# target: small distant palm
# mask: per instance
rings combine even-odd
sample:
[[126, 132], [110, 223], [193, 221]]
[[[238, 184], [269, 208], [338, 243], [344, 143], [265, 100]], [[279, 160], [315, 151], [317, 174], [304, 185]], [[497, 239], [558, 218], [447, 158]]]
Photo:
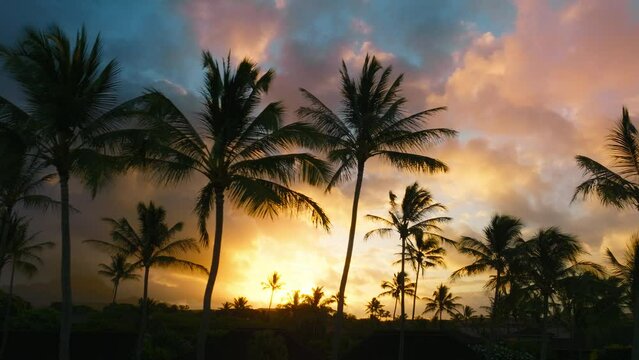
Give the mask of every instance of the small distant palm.
[[25, 218], [12, 216], [7, 223], [8, 228], [7, 235], [7, 245], [5, 255], [1, 260], [3, 264], [6, 263], [11, 263], [8, 299], [7, 299], [4, 318], [2, 343], [0, 346], [0, 357], [3, 357], [8, 338], [10, 312], [13, 293], [14, 280], [16, 271], [31, 277], [38, 271], [38, 266], [42, 264], [42, 260], [39, 253], [46, 249], [54, 246], [54, 242], [35, 242], [36, 234], [29, 235], [28, 232], [29, 223]]
[[84, 241], [115, 254], [123, 254], [135, 258], [132, 266], [144, 269], [142, 307], [142, 315], [136, 353], [136, 358], [140, 359], [148, 314], [147, 302], [149, 274], [151, 267], [178, 267], [207, 274], [206, 268], [201, 265], [176, 257], [176, 253], [185, 253], [191, 251], [200, 251], [196, 240], [191, 238], [175, 239], [175, 236], [183, 229], [183, 223], [179, 222], [170, 227], [166, 223], [166, 209], [151, 202], [147, 205], [140, 202], [137, 207], [138, 219], [138, 230], [134, 228], [126, 218], [115, 219], [111, 218], [102, 219], [112, 226], [111, 235], [111, 241], [89, 239]]
[[295, 290], [288, 296], [289, 300], [288, 301], [284, 306], [284, 308], [292, 310], [297, 310], [302, 303], [302, 298], [301, 291], [299, 290]]
[[120, 281], [129, 280], [137, 280], [141, 277], [134, 272], [140, 268], [132, 263], [127, 262], [127, 255], [120, 253], [112, 255], [110, 264], [100, 263], [98, 273], [110, 279], [114, 286], [112, 299], [112, 303], [115, 304]]
[[366, 305], [365, 313], [369, 314], [369, 315], [371, 319], [376, 319], [378, 320], [384, 317], [385, 313], [388, 312], [384, 309], [384, 305], [375, 297], [373, 297]]
[[387, 290], [379, 294], [379, 296], [390, 296], [395, 299], [395, 303], [392, 318], [395, 319], [396, 313], [397, 303], [401, 295], [402, 288], [402, 284], [404, 284], [403, 288], [405, 293], [410, 296], [415, 296], [415, 283], [411, 283], [409, 278], [406, 273], [395, 273], [392, 281], [383, 281], [381, 285], [382, 289]]
[[614, 255], [610, 249], [606, 249], [606, 253], [609, 263], [612, 267], [613, 273], [612, 273], [615, 277], [619, 278], [627, 291], [625, 298], [626, 298], [626, 302], [633, 313], [636, 311], [634, 304], [637, 300], [631, 295], [637, 293], [637, 287], [639, 287], [639, 234], [634, 234], [629, 243], [624, 254], [624, 258], [619, 261]]
[[318, 286], [311, 289], [311, 294], [307, 294], [303, 295], [303, 303], [310, 306], [312, 308], [318, 310], [322, 310], [327, 312], [331, 312], [330, 304], [332, 304], [336, 299], [329, 297], [325, 297], [325, 293], [322, 286]]
[[434, 292], [432, 298], [426, 298], [427, 304], [424, 313], [435, 312], [433, 319], [438, 319], [438, 325], [441, 329], [441, 325], [443, 313], [446, 313], [453, 318], [458, 312], [459, 307], [462, 305], [456, 302], [461, 298], [455, 295], [454, 297], [447, 285], [440, 284]]
[[271, 290], [271, 292], [268, 310], [270, 311], [272, 304], [273, 296], [275, 291], [280, 289], [285, 285], [281, 282], [281, 278], [280, 275], [276, 272], [275, 272], [268, 278], [267, 282], [262, 282], [262, 286], [264, 290]]
[[236, 297], [238, 298], [234, 298], [232, 306], [234, 310], [242, 310], [251, 309], [252, 307], [253, 306], [249, 305], [248, 300], [246, 297]]
[[228, 302], [224, 302], [220, 308], [219, 309], [219, 310], [226, 311], [231, 310], [233, 307], [233, 303], [226, 301]]

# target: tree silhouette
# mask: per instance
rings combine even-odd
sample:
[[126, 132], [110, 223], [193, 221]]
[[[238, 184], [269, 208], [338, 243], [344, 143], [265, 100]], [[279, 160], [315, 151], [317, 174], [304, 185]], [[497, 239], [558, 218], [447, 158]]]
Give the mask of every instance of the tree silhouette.
[[14, 48], [0, 47], [0, 55], [5, 69], [21, 87], [25, 95], [26, 111], [0, 96], [0, 124], [20, 123], [20, 133], [30, 155], [38, 159], [42, 166], [54, 168], [60, 185], [61, 218], [61, 281], [62, 309], [60, 327], [59, 360], [68, 360], [71, 325], [72, 301], [70, 257], [71, 249], [69, 191], [69, 179], [74, 176], [81, 180], [91, 191], [93, 196], [115, 173], [123, 171], [131, 164], [129, 155], [141, 138], [147, 136], [144, 130], [133, 125], [124, 130], [141, 111], [136, 106], [145, 99], [135, 98], [115, 107], [118, 66], [114, 59], [105, 64], [101, 60], [101, 42], [99, 36], [91, 43], [84, 28], [78, 32], [73, 43], [59, 27], [53, 26], [45, 31], [37, 31], [28, 27]]
[[17, 271], [31, 277], [38, 271], [38, 265], [42, 264], [42, 260], [38, 254], [45, 249], [55, 246], [53, 242], [35, 242], [36, 234], [28, 235], [29, 222], [23, 217], [12, 216], [7, 223], [8, 228], [7, 235], [7, 245], [5, 254], [2, 260], [2, 264], [11, 263], [9, 289], [6, 305], [3, 328], [2, 342], [0, 346], [0, 358], [4, 357], [8, 337], [13, 291], [15, 272]]
[[[430, 192], [415, 183], [406, 187], [401, 204], [396, 203], [397, 196], [390, 190], [389, 194], [390, 206], [389, 219], [373, 215], [367, 215], [367, 218], [376, 222], [382, 223], [384, 227], [372, 230], [365, 234], [365, 240], [373, 235], [386, 236], [396, 232], [399, 236], [401, 244], [401, 273], [405, 273], [405, 262], [407, 247], [411, 247], [411, 238], [416, 242], [418, 238], [423, 244], [423, 238], [436, 239], [440, 242], [451, 241], [436, 233], [441, 231], [439, 224], [452, 220], [448, 217], [429, 217], [434, 211], [446, 210], [443, 205], [434, 201]], [[398, 357], [403, 360], [404, 347], [405, 317], [405, 298], [403, 289], [400, 289], [400, 340]], [[417, 295], [413, 293], [414, 305]], [[440, 256], [438, 261], [442, 262]]]
[[408, 248], [408, 258], [416, 272], [415, 293], [413, 296], [413, 306], [411, 319], [414, 320], [418, 287], [419, 274], [423, 276], [427, 268], [439, 266], [445, 267], [443, 256], [446, 254], [446, 250], [441, 246], [441, 240], [428, 236], [425, 240], [423, 235], [418, 235], [415, 239], [415, 243], [409, 243]]
[[299, 307], [302, 303], [302, 297], [301, 292], [300, 290], [296, 290], [289, 294], [289, 300], [284, 306], [284, 308], [291, 310], [295, 310], [299, 308]]
[[383, 281], [381, 285], [382, 289], [387, 290], [379, 294], [379, 296], [390, 296], [395, 299], [395, 303], [392, 318], [395, 319], [397, 303], [401, 295], [402, 290], [403, 288], [404, 293], [410, 296], [415, 296], [415, 283], [410, 282], [410, 280], [406, 273], [400, 273], [395, 273], [391, 282], [387, 281]]
[[[447, 166], [441, 161], [416, 153], [442, 140], [456, 135], [455, 131], [443, 128], [425, 129], [426, 118], [446, 108], [440, 107], [405, 116], [404, 109], [406, 100], [400, 93], [403, 75], [398, 76], [391, 82], [392, 67], [383, 68], [376, 58], [366, 55], [359, 79], [351, 78], [344, 61], [340, 70], [342, 105], [340, 117], [315, 96], [305, 89], [300, 90], [310, 104], [298, 109], [297, 113], [300, 118], [310, 121], [323, 133], [324, 147], [331, 162], [335, 163], [337, 168], [328, 185], [327, 190], [342, 182], [350, 180], [354, 174], [356, 178], [347, 249], [344, 267], [338, 292], [344, 296], [352, 255], [356, 227], [358, 206], [362, 185], [366, 160], [378, 157], [399, 169], [431, 173], [447, 171]], [[337, 304], [336, 322], [332, 347], [332, 357], [337, 358], [343, 318], [343, 298]]]
[[[577, 187], [573, 196], [573, 201], [580, 196], [584, 199], [589, 196], [596, 196], [604, 206], [611, 206], [621, 209], [629, 208], [639, 210], [639, 168], [639, 136], [636, 128], [631, 121], [627, 108], [623, 107], [622, 116], [616, 127], [607, 137], [607, 148], [612, 159], [612, 166], [609, 168], [586, 156], [577, 155], [576, 160], [578, 165], [589, 178]], [[634, 287], [633, 302], [634, 327], [633, 332], [632, 360], [639, 360], [639, 287]]]
[[148, 315], [148, 282], [150, 269], [155, 266], [162, 267], [179, 267], [190, 270], [196, 270], [206, 274], [206, 268], [198, 264], [175, 257], [176, 253], [185, 253], [191, 251], [200, 251], [196, 240], [191, 238], [175, 239], [175, 236], [183, 229], [183, 223], [179, 222], [170, 227], [166, 223], [166, 212], [163, 207], [150, 202], [148, 206], [143, 203], [137, 204], [138, 222], [138, 230], [134, 228], [126, 218], [115, 219], [106, 217], [104, 221], [111, 225], [111, 241], [107, 241], [90, 239], [85, 242], [110, 251], [115, 254], [125, 254], [135, 259], [132, 266], [144, 269], [143, 285], [143, 296], [141, 300], [141, 307], [142, 313], [136, 351], [136, 358], [141, 359], [144, 339], [147, 329]]
[[445, 311], [451, 317], [458, 313], [458, 309], [461, 305], [457, 301], [461, 297], [454, 296], [446, 285], [440, 284], [433, 293], [432, 298], [425, 298], [428, 302], [423, 313], [435, 312], [434, 318], [438, 320], [438, 327], [441, 329], [442, 316]]
[[127, 262], [127, 255], [119, 252], [118, 254], [112, 255], [110, 259], [112, 261], [108, 264], [102, 263], [98, 264], [99, 269], [97, 273], [110, 279], [114, 287], [113, 289], [112, 304], [115, 304], [117, 295], [118, 288], [120, 281], [127, 280], [137, 280], [141, 277], [137, 274], [134, 273], [139, 269], [135, 264]]
[[271, 292], [268, 310], [270, 311], [272, 304], [273, 295], [275, 291], [281, 289], [284, 285], [281, 281], [280, 275], [276, 272], [274, 272], [270, 277], [269, 275], [267, 282], [262, 282], [262, 286], [264, 290], [271, 290]]
[[232, 307], [236, 310], [243, 310], [250, 309], [253, 307], [252, 306], [248, 304], [248, 299], [245, 297], [238, 297], [233, 299]]
[[461, 240], [458, 244], [458, 251], [471, 256], [476, 259], [473, 263], [457, 270], [451, 275], [452, 280], [459, 277], [482, 273], [489, 270], [494, 270], [496, 274], [491, 282], [494, 287], [494, 296], [492, 304], [491, 315], [493, 326], [499, 313], [497, 307], [500, 302], [500, 295], [503, 289], [503, 283], [502, 278], [508, 269], [508, 265], [518, 253], [517, 246], [524, 242], [521, 238], [521, 232], [523, 225], [519, 219], [506, 215], [500, 215], [498, 214], [493, 216], [490, 223], [483, 231], [483, 238], [480, 240], [465, 236]]
[[608, 261], [612, 268], [614, 276], [620, 279], [627, 292], [626, 297], [628, 306], [633, 313], [636, 311], [635, 302], [638, 300], [634, 296], [639, 285], [639, 234], [634, 234], [629, 243], [624, 254], [624, 258], [620, 261], [616, 258], [610, 249], [606, 249], [606, 254]]
[[279, 102], [269, 103], [256, 113], [275, 76], [272, 69], [262, 74], [256, 64], [246, 59], [240, 62], [235, 70], [231, 68], [230, 56], [220, 64], [207, 52], [203, 52], [203, 65], [205, 74], [204, 97], [204, 109], [197, 119], [199, 130], [174, 106], [157, 107], [152, 104], [148, 105], [157, 113], [147, 119], [155, 129], [146, 144], [144, 164], [159, 182], [178, 183], [196, 173], [202, 175], [206, 181], [197, 196], [195, 207], [202, 244], [209, 246], [207, 221], [212, 211], [215, 215], [215, 230], [209, 276], [204, 293], [201, 323], [197, 338], [197, 360], [204, 360], [206, 339], [208, 332], [212, 296], [220, 261], [226, 196], [235, 205], [253, 216], [273, 218], [283, 212], [309, 212], [314, 224], [329, 228], [329, 219], [319, 205], [309, 197], [290, 188], [290, 184], [299, 179], [312, 185], [325, 184], [331, 171], [325, 162], [308, 153], [282, 152], [310, 146], [320, 141], [311, 126], [299, 122], [282, 126], [283, 105]]
[[331, 312], [333, 310], [329, 307], [335, 300], [331, 297], [326, 297], [322, 286], [317, 286], [311, 289], [311, 294], [307, 294], [303, 295], [303, 303], [307, 305], [316, 310], [319, 310], [327, 312]]
[[373, 297], [366, 305], [365, 313], [369, 314], [369, 315], [371, 319], [379, 320], [379, 319], [383, 318], [387, 311], [384, 309], [384, 305], [380, 303], [380, 301], [375, 297]]

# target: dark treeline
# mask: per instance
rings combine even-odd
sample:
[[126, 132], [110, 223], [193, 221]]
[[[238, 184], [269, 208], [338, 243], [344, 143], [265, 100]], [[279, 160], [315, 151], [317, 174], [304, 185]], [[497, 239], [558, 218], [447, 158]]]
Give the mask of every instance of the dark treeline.
[[[230, 56], [217, 62], [207, 50], [202, 53], [204, 78], [202, 109], [196, 119], [189, 119], [162, 93], [153, 89], [117, 105], [118, 62], [102, 60], [100, 37], [91, 40], [83, 29], [71, 40], [58, 26], [41, 31], [28, 29], [14, 46], [0, 46], [0, 60], [5, 71], [22, 87], [25, 102], [16, 105], [0, 95], [0, 270], [9, 271], [9, 292], [2, 296], [3, 329], [0, 358], [40, 357], [75, 358], [195, 359], [226, 358], [275, 359], [354, 358], [360, 343], [377, 331], [398, 330], [392, 358], [412, 358], [418, 331], [455, 336], [480, 359], [590, 359], [623, 358], [632, 349], [632, 360], [639, 360], [639, 290], [634, 282], [639, 265], [639, 237], [630, 238], [626, 255], [607, 253], [607, 264], [590, 263], [580, 240], [552, 224], [524, 236], [524, 219], [502, 214], [494, 215], [480, 237], [447, 238], [445, 206], [417, 182], [407, 186], [401, 200], [390, 190], [388, 213], [365, 215], [380, 226], [367, 232], [363, 240], [376, 236], [398, 241], [397, 272], [381, 280], [381, 291], [366, 304], [367, 320], [345, 313], [347, 285], [367, 159], [378, 158], [400, 171], [422, 174], [447, 172], [447, 164], [426, 154], [427, 149], [458, 134], [454, 129], [428, 127], [428, 119], [445, 106], [406, 115], [406, 100], [401, 94], [403, 75], [394, 76], [391, 67], [383, 67], [374, 56], [367, 56], [357, 77], [352, 77], [344, 61], [339, 72], [341, 107], [334, 111], [306, 89], [300, 91], [307, 104], [296, 111], [298, 121], [284, 124], [282, 102], [262, 102], [276, 78], [273, 70], [263, 71], [247, 58], [233, 67]], [[243, 294], [213, 310], [212, 302], [222, 251], [225, 208], [231, 205], [259, 218], [273, 218], [285, 212], [309, 217], [320, 231], [331, 229], [330, 218], [316, 201], [293, 188], [299, 182], [329, 190], [351, 180], [355, 182], [346, 257], [337, 293], [329, 296], [319, 284], [308, 294], [292, 291], [286, 304], [273, 303], [274, 294], [282, 289], [286, 274], [272, 273], [261, 286], [270, 294], [269, 309], [254, 309]], [[159, 184], [174, 187], [194, 176], [205, 180], [192, 208], [198, 220], [199, 239], [180, 237], [183, 223], [166, 224], [166, 208], [147, 199], [140, 199], [135, 220], [108, 216], [110, 231], [107, 238], [85, 239], [85, 243], [109, 254], [110, 262], [96, 264], [97, 272], [112, 282], [113, 292], [102, 311], [72, 304], [71, 265], [72, 208], [69, 193], [70, 179], [75, 178], [94, 196], [111, 180], [133, 170], [141, 171]], [[625, 107], [620, 122], [608, 138], [612, 169], [582, 155], [576, 158], [588, 179], [576, 188], [573, 200], [593, 195], [609, 206], [639, 209], [639, 139]], [[33, 276], [41, 262], [40, 253], [55, 244], [32, 232], [23, 211], [31, 207], [60, 216], [60, 239], [61, 301], [48, 308], [36, 309], [13, 293], [15, 272]], [[207, 276], [201, 311], [155, 301], [148, 290], [149, 272], [159, 267], [181, 268]], [[458, 278], [489, 273], [490, 306], [481, 311], [466, 305], [452, 290]], [[458, 251], [469, 257], [469, 262], [436, 288], [426, 289], [419, 282], [431, 268], [445, 266], [448, 251]], [[139, 304], [118, 304], [118, 287], [123, 281], [142, 281]], [[210, 266], [184, 260], [184, 254], [212, 246]], [[39, 335], [49, 347], [20, 349], [28, 334]], [[52, 183], [59, 185], [59, 200], [42, 195], [41, 188]], [[392, 314], [377, 297], [393, 298]], [[425, 353], [445, 353], [456, 349], [424, 349]], [[214, 234], [208, 234], [208, 218], [214, 217]], [[419, 298], [426, 299], [425, 309], [416, 306]]]

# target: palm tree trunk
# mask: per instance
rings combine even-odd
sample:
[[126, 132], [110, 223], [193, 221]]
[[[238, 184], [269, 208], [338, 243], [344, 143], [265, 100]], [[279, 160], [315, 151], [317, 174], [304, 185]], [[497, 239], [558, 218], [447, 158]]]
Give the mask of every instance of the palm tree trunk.
[[4, 266], [4, 261], [7, 247], [9, 226], [10, 216], [13, 210], [13, 206], [9, 206], [6, 210], [2, 215], [2, 221], [0, 224], [0, 229], [2, 229], [0, 236], [0, 259], [3, 259], [0, 263], [0, 277]]
[[115, 304], [116, 302], [117, 293], [118, 289], [119, 282], [115, 281], [117, 282], [114, 282], [114, 288], [113, 293], [112, 304]]
[[0, 359], [4, 359], [5, 352], [9, 334], [10, 313], [12, 302], [13, 290], [15, 270], [15, 263], [13, 260], [12, 263], [8, 296], [5, 312], [4, 322], [3, 327], [2, 342], [0, 346]]
[[272, 305], [272, 301], [274, 293], [274, 289], [272, 289], [272, 290], [269, 303], [269, 307], [268, 309], [270, 314], [270, 310]]
[[415, 291], [414, 289], [413, 300], [412, 315], [411, 320], [414, 320], [416, 303], [417, 291], [418, 287], [418, 283], [420, 268], [422, 268], [418, 265], [416, 272]]
[[544, 294], [543, 301], [543, 308], [542, 321], [541, 332], [542, 330], [541, 338], [542, 342], [540, 350], [540, 360], [546, 360], [547, 356], [548, 347], [547, 324], [548, 308], [549, 298], [548, 294]]
[[212, 256], [212, 260], [207, 283], [204, 294], [202, 316], [200, 326], [197, 337], [197, 360], [205, 360], [206, 356], [206, 343], [209, 327], [211, 306], [212, 294], [218, 271], [220, 261], [221, 247], [223, 228], [224, 202], [224, 189], [216, 189], [215, 194], [216, 198], [215, 203], [215, 215], [216, 219], [215, 226], [214, 244]]
[[631, 360], [639, 360], [639, 287], [635, 290], [633, 306], [633, 316], [634, 320], [633, 335], [632, 353]]
[[491, 341], [495, 341], [497, 337], [497, 322], [498, 314], [497, 316], [499, 297], [499, 292], [501, 280], [501, 271], [498, 270], [496, 275], [495, 288], [494, 299], [492, 308], [491, 323]]
[[438, 327], [440, 331], [442, 327], [442, 318], [443, 310], [440, 310], [439, 312], [439, 316]]
[[69, 177], [69, 173], [58, 171], [60, 178], [61, 205], [61, 286], [62, 302], [59, 347], [59, 360], [69, 360], [70, 354], [71, 319], [72, 313], [72, 301], [71, 278], [70, 259], [71, 255], [70, 234], [69, 197], [69, 189], [68, 185]]
[[405, 238], [402, 238], [401, 268], [402, 280], [400, 284], [401, 307], [400, 320], [400, 338], [399, 345], [398, 360], [403, 360], [404, 356], [405, 329], [405, 285], [406, 281], [405, 270]]
[[148, 313], [148, 280], [150, 267], [145, 266], [144, 278], [143, 295], [141, 307], [141, 315], [139, 332], [137, 341], [136, 352], [136, 359], [140, 360], [141, 358], [144, 345], [144, 339], [146, 332]]
[[397, 319], [396, 318], [396, 311], [398, 299], [396, 296], [395, 299], [393, 314], [393, 320]]
[[[335, 360], [339, 359], [339, 347], [343, 323], [343, 314], [345, 290], [352, 256], [357, 219], [358, 206], [363, 179], [364, 169], [364, 164], [363, 160], [358, 162], [357, 178], [355, 186], [352, 208], [351, 220], [349, 234], [346, 257], [339, 289], [337, 308], [334, 318], [335, 318], [335, 324], [332, 345], [331, 358]], [[205, 359], [197, 359], [201, 360]]]

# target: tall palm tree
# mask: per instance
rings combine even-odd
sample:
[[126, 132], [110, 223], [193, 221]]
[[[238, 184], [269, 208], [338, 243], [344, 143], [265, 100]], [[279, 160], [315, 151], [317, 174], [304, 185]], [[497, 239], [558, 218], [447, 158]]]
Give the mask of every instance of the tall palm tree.
[[139, 280], [139, 275], [134, 273], [139, 269], [135, 264], [127, 262], [127, 255], [119, 252], [118, 254], [112, 255], [110, 259], [111, 260], [110, 264], [106, 264], [102, 263], [98, 264], [99, 269], [97, 273], [108, 278], [113, 284], [113, 289], [112, 304], [115, 304], [120, 281], [129, 280]]
[[[374, 157], [378, 157], [400, 169], [418, 172], [445, 172], [448, 168], [442, 161], [418, 153], [444, 139], [454, 137], [457, 132], [443, 128], [426, 128], [426, 118], [446, 108], [440, 107], [426, 110], [407, 116], [405, 114], [406, 99], [400, 94], [403, 74], [391, 80], [392, 67], [383, 68], [376, 58], [366, 55], [359, 79], [351, 78], [344, 61], [340, 70], [342, 105], [340, 116], [307, 90], [301, 89], [302, 94], [310, 104], [298, 109], [297, 113], [300, 118], [310, 121], [324, 134], [324, 145], [328, 153], [329, 160], [335, 163], [337, 168], [328, 185], [327, 191], [342, 182], [350, 180], [355, 175], [356, 180], [352, 208], [348, 242], [344, 267], [340, 284], [339, 293], [345, 295], [354, 242], [358, 207], [366, 161]], [[337, 358], [342, 326], [343, 300], [339, 300], [337, 306], [336, 323], [332, 347], [332, 357]]]
[[462, 276], [474, 275], [485, 272], [489, 270], [494, 270], [496, 274], [491, 282], [494, 287], [494, 295], [491, 312], [492, 322], [494, 326], [498, 313], [498, 305], [500, 302], [500, 295], [503, 289], [503, 283], [502, 278], [508, 270], [508, 265], [512, 259], [518, 252], [517, 248], [521, 243], [521, 232], [523, 225], [520, 219], [506, 215], [495, 214], [492, 218], [489, 225], [483, 229], [483, 238], [479, 240], [465, 235], [458, 244], [458, 252], [472, 256], [475, 260], [473, 263], [457, 270], [451, 275], [452, 280]]
[[387, 290], [379, 294], [379, 296], [390, 296], [395, 299], [395, 303], [392, 317], [395, 319], [396, 310], [398, 301], [401, 295], [402, 290], [410, 296], [415, 296], [415, 283], [411, 282], [409, 278], [405, 272], [404, 273], [400, 272], [401, 273], [395, 273], [392, 281], [383, 281], [381, 285], [382, 289]]
[[626, 296], [628, 305], [634, 315], [639, 309], [639, 305], [635, 302], [639, 301], [633, 294], [637, 294], [637, 288], [639, 285], [639, 234], [634, 234], [631, 239], [625, 251], [624, 257], [621, 262], [616, 258], [610, 249], [606, 249], [606, 255], [613, 270], [612, 274], [616, 277], [620, 279], [622, 283], [627, 290], [627, 294]]
[[[418, 237], [422, 239], [426, 237], [439, 240], [438, 242], [451, 241], [436, 233], [441, 231], [439, 225], [452, 219], [448, 217], [429, 217], [433, 212], [447, 209], [443, 205], [434, 201], [431, 194], [428, 190], [419, 187], [418, 182], [406, 187], [401, 204], [396, 203], [397, 197], [391, 190], [389, 194], [390, 206], [389, 219], [373, 215], [367, 215], [368, 219], [381, 223], [384, 227], [372, 230], [365, 234], [365, 240], [374, 235], [387, 236], [396, 232], [399, 236], [401, 244], [401, 273], [405, 273], [405, 262], [407, 246], [412, 238], [416, 243]], [[405, 301], [404, 290], [400, 288], [400, 340], [398, 358], [403, 360], [404, 346], [405, 312]], [[415, 306], [416, 292], [413, 296]]]
[[54, 168], [60, 185], [61, 219], [61, 280], [62, 310], [60, 328], [59, 359], [65, 360], [69, 359], [72, 303], [70, 256], [71, 246], [69, 208], [69, 179], [74, 176], [81, 180], [91, 191], [93, 196], [117, 172], [125, 170], [129, 163], [124, 155], [148, 135], [142, 128], [135, 130], [123, 128], [133, 123], [131, 114], [140, 113], [137, 103], [150, 101], [165, 102], [166, 98], [151, 94], [143, 98], [135, 98], [115, 107], [118, 66], [114, 60], [104, 63], [101, 57], [101, 42], [98, 36], [91, 44], [84, 29], [78, 32], [73, 43], [59, 27], [53, 26], [44, 32], [28, 28], [14, 48], [0, 47], [0, 56], [5, 69], [22, 88], [26, 99], [26, 111], [0, 96], [0, 123], [22, 123], [22, 131], [29, 153], [37, 158], [45, 166]]
[[418, 282], [420, 274], [424, 276], [426, 269], [438, 266], [445, 267], [444, 256], [446, 254], [446, 250], [441, 245], [441, 241], [435, 238], [428, 236], [425, 240], [423, 236], [420, 235], [415, 238], [415, 243], [408, 243], [408, 259], [416, 272], [415, 293], [413, 296], [413, 306], [411, 319], [414, 320], [418, 287]]
[[233, 299], [233, 303], [232, 305], [233, 309], [238, 310], [243, 310], [250, 309], [252, 306], [248, 304], [248, 299], [245, 297], [238, 297]]
[[451, 317], [458, 313], [458, 309], [462, 305], [456, 302], [461, 298], [458, 296], [454, 296], [446, 285], [440, 284], [433, 293], [433, 298], [425, 298], [428, 302], [423, 313], [435, 312], [434, 318], [438, 319], [438, 327], [441, 329], [442, 316], [445, 311]]
[[176, 235], [183, 229], [183, 223], [179, 222], [170, 227], [166, 223], [166, 213], [165, 209], [150, 202], [148, 206], [143, 203], [137, 204], [138, 222], [137, 231], [126, 218], [115, 219], [106, 217], [104, 221], [111, 225], [111, 241], [90, 239], [84, 241], [116, 254], [124, 254], [134, 258], [133, 267], [144, 269], [143, 286], [143, 296], [141, 300], [141, 318], [135, 358], [140, 359], [148, 320], [148, 286], [149, 274], [151, 267], [178, 267], [207, 273], [206, 268], [198, 264], [176, 257], [176, 253], [185, 253], [191, 251], [199, 251], [197, 241], [191, 238], [175, 239]]
[[557, 227], [550, 227], [541, 230], [531, 239], [526, 244], [529, 269], [528, 275], [531, 281], [532, 288], [536, 290], [542, 300], [542, 344], [540, 354], [540, 359], [545, 360], [547, 356], [548, 337], [546, 333], [547, 319], [549, 315], [549, 306], [550, 302], [560, 288], [562, 280], [582, 270], [590, 270], [596, 272], [602, 272], [601, 266], [591, 262], [579, 261], [578, 256], [586, 254], [577, 238], [572, 235], [561, 232]]
[[[610, 206], [620, 209], [630, 208], [639, 211], [639, 135], [635, 126], [631, 121], [627, 108], [623, 107], [620, 121], [607, 137], [608, 142], [607, 148], [613, 161], [610, 168], [586, 156], [577, 155], [576, 160], [578, 165], [589, 178], [577, 187], [573, 196], [573, 201], [580, 197], [585, 198], [589, 196], [596, 196], [604, 206]], [[633, 302], [637, 308], [633, 309], [634, 321], [632, 355], [632, 360], [639, 360], [639, 287], [633, 287]]]
[[280, 289], [285, 285], [281, 282], [281, 278], [280, 275], [276, 272], [275, 272], [270, 276], [268, 277], [267, 282], [262, 282], [262, 286], [264, 290], [271, 290], [271, 292], [268, 310], [270, 311], [272, 305], [272, 301], [273, 297], [275, 291]]
[[29, 222], [21, 217], [14, 216], [9, 220], [8, 227], [10, 228], [7, 234], [7, 247], [4, 258], [2, 260], [3, 263], [8, 262], [11, 264], [8, 298], [6, 304], [3, 328], [2, 342], [0, 346], [0, 358], [4, 357], [8, 336], [10, 317], [10, 312], [13, 294], [14, 279], [16, 270], [30, 277], [34, 275], [38, 269], [38, 265], [42, 264], [42, 260], [38, 254], [45, 249], [55, 246], [53, 242], [35, 242], [36, 234], [29, 235], [28, 230]]
[[274, 78], [273, 69], [262, 74], [256, 64], [247, 59], [240, 62], [236, 69], [231, 69], [230, 56], [220, 64], [214, 60], [209, 52], [203, 52], [203, 64], [205, 75], [204, 94], [204, 108], [197, 120], [200, 129], [195, 128], [175, 106], [149, 106], [156, 110], [154, 116], [146, 118], [156, 129], [145, 143], [144, 164], [160, 182], [177, 183], [198, 172], [206, 181], [198, 194], [195, 206], [202, 244], [209, 246], [207, 221], [212, 211], [215, 215], [215, 230], [209, 276], [204, 292], [202, 317], [197, 339], [197, 360], [205, 360], [205, 347], [208, 331], [212, 296], [220, 261], [226, 198], [252, 216], [272, 218], [283, 212], [309, 212], [313, 222], [328, 229], [330, 224], [329, 219], [319, 205], [307, 196], [290, 188], [292, 181], [301, 180], [313, 185], [324, 184], [331, 173], [326, 163], [308, 153], [282, 152], [318, 144], [321, 140], [309, 124], [295, 123], [282, 126], [283, 105], [279, 102], [268, 103], [258, 112], [263, 96], [267, 93]]

